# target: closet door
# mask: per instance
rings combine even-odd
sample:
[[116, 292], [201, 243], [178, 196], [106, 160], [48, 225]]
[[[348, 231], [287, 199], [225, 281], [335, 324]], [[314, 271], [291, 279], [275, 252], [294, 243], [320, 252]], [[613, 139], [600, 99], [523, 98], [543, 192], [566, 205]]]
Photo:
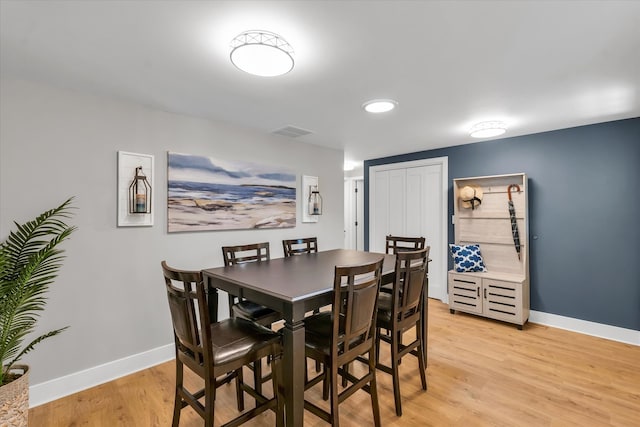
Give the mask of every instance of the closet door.
[[371, 190], [369, 215], [370, 221], [370, 230], [369, 251], [385, 253], [385, 237], [389, 232], [390, 189], [390, 180], [389, 176], [391, 171], [385, 170], [375, 172], [371, 178], [372, 182]]
[[401, 236], [405, 235], [406, 229], [406, 217], [407, 213], [406, 206], [406, 169], [389, 170], [389, 183], [388, 192], [389, 190], [388, 222], [386, 228], [387, 232], [385, 236], [389, 234]]
[[429, 296], [443, 300], [446, 299], [446, 198], [446, 190], [443, 183], [446, 173], [441, 163], [418, 165], [398, 163], [381, 167], [370, 172], [370, 203], [369, 216], [370, 220], [369, 239], [369, 250], [373, 252], [385, 252], [385, 236], [389, 234], [412, 237], [425, 236], [427, 245], [431, 246], [429, 270]]
[[427, 237], [424, 215], [427, 208], [426, 200], [428, 195], [425, 193], [427, 173], [427, 166], [421, 167], [408, 168], [404, 170], [406, 175], [406, 183], [404, 187], [405, 196], [405, 226], [403, 232], [396, 235], [414, 237], [423, 236]]

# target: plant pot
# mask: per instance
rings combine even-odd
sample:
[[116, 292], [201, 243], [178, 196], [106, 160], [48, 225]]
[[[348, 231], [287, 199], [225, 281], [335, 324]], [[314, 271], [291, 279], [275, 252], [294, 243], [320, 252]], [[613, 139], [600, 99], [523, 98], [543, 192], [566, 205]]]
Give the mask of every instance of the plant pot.
[[[28, 375], [29, 367], [26, 365], [14, 365], [10, 372], [19, 375], [18, 378], [4, 385], [0, 386], [0, 427], [28, 427], [29, 395], [29, 382]], [[21, 374], [15, 371], [22, 371]]]

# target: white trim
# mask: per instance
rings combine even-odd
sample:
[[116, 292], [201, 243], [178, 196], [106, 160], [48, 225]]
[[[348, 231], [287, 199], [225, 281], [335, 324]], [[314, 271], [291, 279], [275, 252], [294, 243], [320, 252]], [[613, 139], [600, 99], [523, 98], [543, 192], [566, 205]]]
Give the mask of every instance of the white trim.
[[[375, 214], [371, 209], [375, 188], [375, 173], [381, 171], [416, 167], [437, 165], [441, 165], [441, 176], [442, 188], [441, 199], [442, 205], [441, 242], [447, 246], [448, 238], [448, 188], [449, 183], [448, 168], [448, 156], [429, 158], [402, 162], [382, 164], [374, 166], [370, 166], [368, 171], [369, 181], [369, 248], [371, 247], [372, 235], [372, 225]], [[446, 250], [441, 262], [441, 270], [443, 273], [443, 283], [438, 287], [441, 291], [438, 299], [445, 303], [448, 303], [447, 283], [448, 259]]]
[[174, 343], [129, 356], [97, 366], [38, 384], [33, 385], [29, 387], [30, 407], [34, 407], [89, 388], [150, 367], [170, 360], [175, 357]]
[[530, 322], [558, 328], [589, 335], [625, 343], [640, 346], [640, 331], [587, 321], [558, 315], [535, 311], [530, 311]]

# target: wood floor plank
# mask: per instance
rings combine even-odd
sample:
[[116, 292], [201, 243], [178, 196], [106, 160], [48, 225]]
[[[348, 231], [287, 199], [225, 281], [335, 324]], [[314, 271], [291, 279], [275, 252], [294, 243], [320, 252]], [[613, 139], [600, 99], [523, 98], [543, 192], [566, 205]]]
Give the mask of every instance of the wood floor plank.
[[[551, 426], [601, 426], [636, 427], [640, 425], [640, 347], [529, 323], [520, 331], [512, 325], [461, 313], [449, 314], [448, 306], [431, 299], [429, 307], [428, 391], [422, 391], [415, 358], [405, 358], [400, 367], [403, 417], [395, 416], [391, 376], [382, 372], [377, 373], [382, 422], [383, 426]], [[32, 409], [30, 409], [30, 425], [40, 427], [106, 427], [123, 426], [158, 427], [171, 425], [175, 374], [173, 362], [168, 362]], [[359, 391], [340, 406], [341, 425], [349, 427], [372, 425], [370, 401], [366, 393]], [[234, 385], [219, 388], [215, 420], [217, 426], [236, 415]], [[181, 421], [181, 427], [202, 426], [202, 419], [190, 409], [184, 409]], [[268, 411], [245, 425], [250, 426], [273, 426], [275, 417]], [[306, 398], [322, 404], [320, 385], [306, 392]], [[305, 426], [324, 426], [328, 424], [305, 412]], [[185, 381], [195, 388], [200, 380], [188, 374]], [[388, 364], [389, 348], [384, 343], [380, 354]]]

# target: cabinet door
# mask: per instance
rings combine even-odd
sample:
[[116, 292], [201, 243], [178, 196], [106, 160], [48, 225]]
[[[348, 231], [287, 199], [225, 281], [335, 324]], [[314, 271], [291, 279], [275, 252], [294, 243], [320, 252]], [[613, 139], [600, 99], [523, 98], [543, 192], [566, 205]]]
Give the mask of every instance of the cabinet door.
[[453, 274], [449, 274], [449, 303], [450, 309], [453, 309], [478, 314], [482, 314], [482, 309], [481, 284], [482, 278]]
[[483, 281], [483, 301], [484, 314], [489, 317], [513, 323], [522, 324], [522, 283], [501, 281], [485, 278]]

